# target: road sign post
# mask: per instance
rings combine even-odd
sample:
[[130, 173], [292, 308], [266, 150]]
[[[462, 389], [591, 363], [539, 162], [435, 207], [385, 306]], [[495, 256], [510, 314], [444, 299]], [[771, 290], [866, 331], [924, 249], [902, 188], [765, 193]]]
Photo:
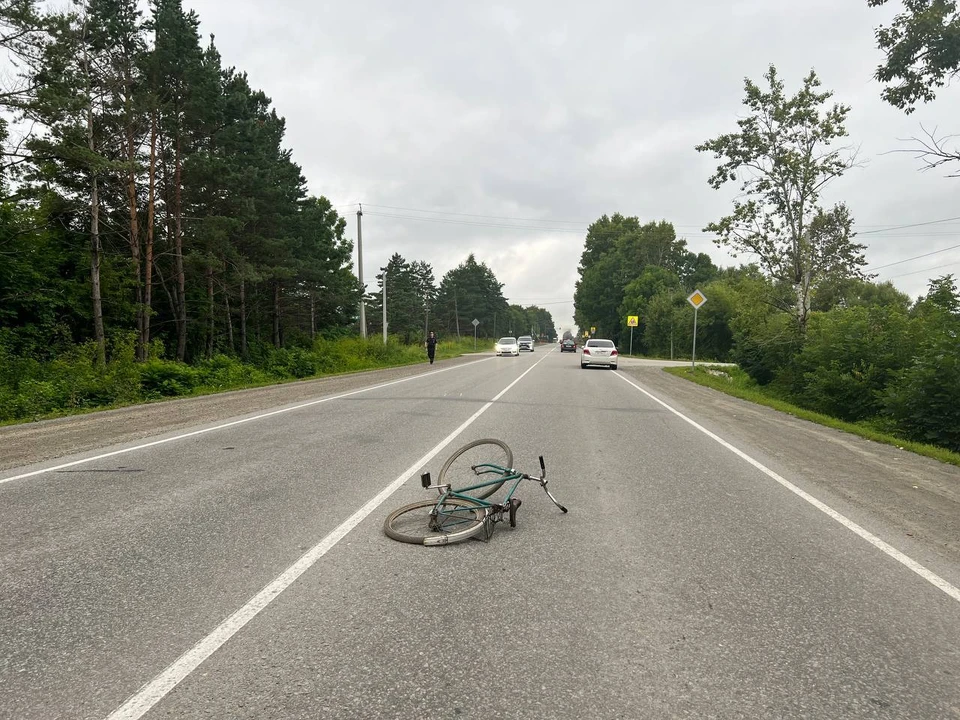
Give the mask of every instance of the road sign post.
[[693, 306], [694, 310], [693, 346], [692, 347], [692, 369], [695, 369], [696, 337], [697, 335], [697, 315], [699, 307], [704, 304], [707, 300], [706, 296], [702, 294], [700, 290], [695, 290], [686, 300]]
[[480, 323], [478, 319], [475, 318], [472, 322], [474, 329], [475, 336], [474, 339], [475, 340], [474, 345], [474, 349], [476, 352], [477, 346], [477, 328]]
[[633, 331], [634, 327], [638, 326], [638, 316], [627, 316], [627, 323], [630, 328], [630, 344], [629, 355], [632, 356], [632, 351]]

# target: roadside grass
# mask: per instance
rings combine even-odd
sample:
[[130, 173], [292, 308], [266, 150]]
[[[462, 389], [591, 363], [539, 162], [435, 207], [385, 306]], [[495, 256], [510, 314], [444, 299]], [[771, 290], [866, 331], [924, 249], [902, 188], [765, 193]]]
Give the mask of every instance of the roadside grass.
[[[318, 339], [309, 347], [282, 348], [262, 347], [253, 349], [246, 363], [235, 357], [221, 354], [189, 364], [155, 357], [144, 363], [134, 362], [131, 343], [122, 338], [113, 343], [106, 367], [99, 368], [94, 361], [95, 353], [91, 344], [74, 346], [53, 360], [42, 362], [33, 359], [4, 356], [0, 365], [0, 427], [173, 399], [264, 387], [359, 372], [427, 363], [426, 350], [420, 345], [406, 345], [391, 337], [385, 345], [381, 337], [364, 339], [349, 337], [335, 340]], [[474, 343], [471, 339], [441, 341], [437, 346], [436, 360], [447, 359], [474, 353]], [[489, 343], [478, 340], [477, 352], [490, 351]]]
[[882, 426], [882, 419], [853, 423], [844, 421], [800, 407], [779, 397], [759, 386], [740, 368], [733, 366], [715, 366], [705, 365], [694, 369], [687, 367], [662, 368], [665, 372], [756, 404], [763, 405], [798, 418], [853, 434], [866, 439], [889, 445], [960, 467], [960, 454], [940, 447], [908, 440], [898, 437]]

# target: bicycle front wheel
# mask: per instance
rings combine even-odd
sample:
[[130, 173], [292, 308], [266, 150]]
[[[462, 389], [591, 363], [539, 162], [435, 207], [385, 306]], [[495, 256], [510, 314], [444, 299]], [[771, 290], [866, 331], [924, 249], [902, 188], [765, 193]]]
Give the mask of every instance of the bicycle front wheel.
[[[480, 464], [489, 464], [508, 469], [513, 468], [513, 455], [511, 450], [502, 440], [488, 438], [473, 441], [456, 450], [446, 461], [440, 469], [437, 484], [449, 484], [452, 490], [456, 491], [491, 480], [496, 480], [498, 475], [489, 471], [478, 475], [472, 468]], [[505, 478], [475, 490], [464, 491], [468, 494], [481, 499], [489, 497], [503, 485]]]
[[389, 514], [384, 523], [384, 530], [387, 536], [400, 542], [425, 545], [444, 545], [466, 540], [482, 531], [487, 512], [485, 507], [460, 498], [451, 497], [441, 500], [426, 500], [413, 503], [400, 507]]

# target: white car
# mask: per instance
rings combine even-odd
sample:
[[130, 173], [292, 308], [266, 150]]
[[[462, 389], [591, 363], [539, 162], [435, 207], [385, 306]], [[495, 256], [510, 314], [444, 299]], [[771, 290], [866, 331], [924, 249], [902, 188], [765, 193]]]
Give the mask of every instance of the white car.
[[519, 356], [519, 347], [517, 339], [512, 337], [504, 337], [499, 339], [495, 345], [495, 354], [498, 356], [506, 355]]
[[596, 339], [592, 338], [587, 340], [582, 350], [581, 357], [581, 368], [585, 369], [590, 365], [601, 365], [616, 370], [618, 366], [618, 351], [615, 345], [612, 341], [604, 339]]

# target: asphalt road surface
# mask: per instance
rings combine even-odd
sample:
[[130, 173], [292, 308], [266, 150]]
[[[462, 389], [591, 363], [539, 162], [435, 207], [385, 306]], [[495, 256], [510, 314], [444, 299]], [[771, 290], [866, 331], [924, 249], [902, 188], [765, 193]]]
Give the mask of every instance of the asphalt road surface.
[[[0, 647], [0, 718], [278, 718], [960, 718], [960, 470], [750, 405], [669, 376], [650, 363], [622, 360], [620, 370], [579, 369], [578, 358], [549, 347], [515, 358], [480, 357], [205, 400], [191, 400], [0, 430]], [[517, 528], [502, 523], [490, 540], [433, 548], [399, 544], [382, 534], [383, 518], [396, 506], [429, 496], [418, 480], [464, 442], [483, 437], [500, 437], [513, 448], [516, 467], [533, 472], [544, 454], [551, 490], [571, 511], [563, 516], [533, 482], [521, 487]]]

